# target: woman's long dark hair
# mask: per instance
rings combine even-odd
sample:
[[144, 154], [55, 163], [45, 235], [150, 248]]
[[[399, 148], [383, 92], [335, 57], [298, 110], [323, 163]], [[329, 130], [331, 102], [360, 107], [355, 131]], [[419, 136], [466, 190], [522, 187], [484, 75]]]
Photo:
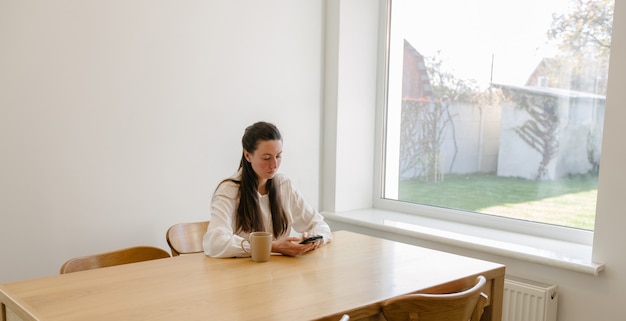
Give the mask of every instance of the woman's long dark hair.
[[[238, 206], [234, 229], [238, 232], [243, 232], [264, 231], [264, 226], [260, 211], [258, 196], [258, 179], [250, 163], [246, 159], [242, 151], [240, 166], [242, 173], [241, 181], [239, 182], [239, 191], [240, 201]], [[271, 123], [263, 122], [259, 122], [247, 127], [242, 138], [242, 148], [249, 153], [254, 153], [261, 141], [277, 140], [282, 141], [282, 137], [277, 127]], [[280, 198], [279, 187], [274, 184], [273, 179], [267, 179], [266, 188], [268, 192], [274, 236], [278, 238], [287, 232], [288, 223], [287, 216], [281, 205]]]

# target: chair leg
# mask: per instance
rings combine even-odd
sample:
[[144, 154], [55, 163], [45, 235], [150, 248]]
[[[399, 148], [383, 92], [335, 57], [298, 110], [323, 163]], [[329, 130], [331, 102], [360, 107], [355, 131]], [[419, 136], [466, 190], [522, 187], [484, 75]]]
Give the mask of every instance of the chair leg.
[[479, 297], [479, 299], [475, 307], [471, 317], [470, 321], [480, 321], [482, 315], [485, 307], [488, 301], [488, 297], [485, 293], [481, 293]]

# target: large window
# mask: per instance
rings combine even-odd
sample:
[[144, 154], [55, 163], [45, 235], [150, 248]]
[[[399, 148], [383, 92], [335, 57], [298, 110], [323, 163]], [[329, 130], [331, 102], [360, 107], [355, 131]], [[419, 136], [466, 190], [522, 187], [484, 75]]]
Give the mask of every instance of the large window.
[[600, 161], [614, 0], [580, 0], [522, 1], [484, 0], [480, 1], [448, 0], [432, 1], [390, 0], [387, 71], [384, 178], [382, 192], [384, 201], [414, 206], [417, 211], [482, 219], [497, 217], [514, 224], [528, 222], [592, 232], [594, 228], [598, 175]]

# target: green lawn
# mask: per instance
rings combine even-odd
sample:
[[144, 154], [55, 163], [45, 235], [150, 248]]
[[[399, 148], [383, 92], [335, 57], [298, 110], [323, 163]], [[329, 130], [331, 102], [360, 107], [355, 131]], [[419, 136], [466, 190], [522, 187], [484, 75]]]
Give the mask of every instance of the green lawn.
[[470, 175], [447, 175], [444, 182], [438, 183], [428, 183], [418, 180], [401, 180], [399, 186], [399, 199], [404, 201], [504, 216], [578, 228], [593, 230], [594, 226], [597, 190], [597, 175], [579, 175], [552, 181], [533, 181], [516, 178], [508, 178], [485, 174], [474, 174]]

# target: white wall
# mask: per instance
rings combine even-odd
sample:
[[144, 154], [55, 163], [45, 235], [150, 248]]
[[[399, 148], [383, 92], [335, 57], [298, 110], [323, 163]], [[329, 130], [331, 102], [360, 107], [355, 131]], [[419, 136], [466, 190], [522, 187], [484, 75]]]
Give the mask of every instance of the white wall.
[[[378, 45], [376, 38], [378, 31], [377, 19], [371, 20], [379, 14], [379, 0], [331, 0], [326, 2], [325, 58], [323, 132], [323, 156], [322, 205], [325, 210], [339, 211], [357, 208], [370, 208], [372, 204], [373, 185], [372, 181], [374, 145], [375, 133], [371, 127], [375, 122], [376, 98], [376, 69]], [[355, 189], [360, 192], [352, 193]]]
[[[315, 207], [319, 201], [320, 174], [348, 168], [345, 162], [329, 169], [320, 163], [320, 132], [338, 132], [334, 122], [321, 124], [323, 85], [323, 1], [280, 0], [196, 1], [96, 1], [0, 0], [0, 258], [0, 282], [56, 274], [65, 258], [140, 243], [165, 247], [164, 232], [174, 222], [205, 219], [208, 215], [209, 197], [217, 181], [235, 170], [240, 154], [239, 140], [244, 126], [259, 119], [275, 120], [285, 135], [283, 171], [293, 177]], [[626, 299], [626, 259], [622, 248], [626, 241], [626, 217], [623, 212], [626, 153], [621, 147], [621, 124], [626, 121], [626, 92], [620, 88], [626, 81], [626, 3], [617, 3], [614, 36], [597, 216], [594, 259], [607, 265], [598, 277], [487, 254], [434, 244], [424, 245], [504, 263], [511, 274], [560, 285], [559, 321], [623, 320], [621, 305]], [[378, 24], [378, 13], [370, 6], [383, 0], [327, 0], [341, 2], [343, 24]], [[341, 199], [342, 207], [360, 207], [373, 190], [365, 183], [333, 191], [331, 197]], [[375, 141], [372, 119], [354, 115], [354, 139]], [[350, 162], [349, 170], [367, 176], [374, 160], [370, 149], [358, 159], [344, 155], [343, 159]], [[376, 52], [373, 57], [360, 56], [357, 68], [375, 70]], [[371, 90], [371, 83], [358, 72], [351, 72], [361, 90]], [[360, 41], [377, 41], [352, 27]], [[328, 28], [340, 28], [342, 24], [337, 20], [328, 23]], [[327, 15], [338, 17], [341, 13], [332, 11]], [[340, 6], [328, 5], [329, 10], [338, 10]], [[359, 1], [367, 8], [359, 11]], [[342, 149], [350, 145], [341, 140]]]
[[245, 126], [259, 120], [272, 121], [278, 125], [284, 135], [284, 160], [281, 170], [292, 178], [314, 207], [319, 204], [321, 84], [323, 25], [323, 1], [264, 0], [214, 1], [114, 0], [90, 1], [72, 0], [0, 1], [0, 282], [57, 274], [62, 263], [71, 257], [140, 244], [167, 247], [164, 236], [167, 228], [176, 222], [208, 219], [210, 196], [218, 181], [232, 174], [237, 168], [241, 152], [240, 140]]

